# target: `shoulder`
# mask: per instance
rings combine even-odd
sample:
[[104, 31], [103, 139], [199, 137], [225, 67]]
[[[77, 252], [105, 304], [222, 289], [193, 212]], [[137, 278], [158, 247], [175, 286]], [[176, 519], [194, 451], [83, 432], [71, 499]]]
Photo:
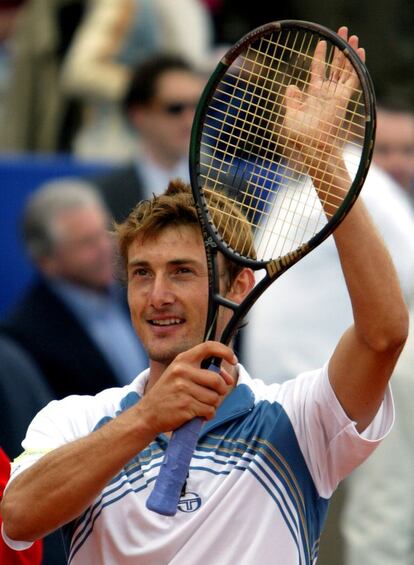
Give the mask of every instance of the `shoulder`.
[[240, 367], [239, 384], [245, 384], [250, 388], [255, 398], [255, 404], [261, 401], [276, 402], [283, 404], [294, 401], [299, 402], [306, 397], [307, 393], [317, 385], [327, 381], [326, 368], [321, 368], [314, 370], [301, 373], [294, 378], [285, 381], [281, 383], [265, 383], [263, 380], [251, 377], [243, 367]]
[[114, 418], [140, 400], [144, 388], [147, 375], [147, 371], [143, 371], [129, 384], [125, 386], [108, 388], [94, 395], [71, 395], [59, 400], [53, 400], [37, 414], [29, 427], [29, 431], [43, 428], [59, 430], [65, 434], [69, 433], [68, 441], [76, 439], [91, 432], [99, 426], [101, 421]]

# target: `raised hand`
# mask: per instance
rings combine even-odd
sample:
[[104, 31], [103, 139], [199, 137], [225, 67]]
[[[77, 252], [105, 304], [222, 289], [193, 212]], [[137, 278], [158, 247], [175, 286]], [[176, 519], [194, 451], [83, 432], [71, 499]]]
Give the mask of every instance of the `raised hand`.
[[[283, 127], [283, 136], [287, 156], [297, 163], [301, 163], [308, 169], [317, 169], [330, 161], [339, 157], [342, 149], [348, 138], [352, 134], [343, 123], [345, 118], [349, 102], [358, 89], [359, 83], [358, 77], [350, 61], [340, 50], [336, 48], [330, 63], [326, 63], [326, 41], [319, 41], [314, 52], [310, 68], [308, 88], [304, 90], [293, 84], [287, 86], [285, 96], [285, 113]], [[348, 43], [358, 54], [361, 60], [365, 60], [365, 50], [358, 46], [358, 37], [353, 35], [349, 38]], [[347, 41], [348, 31], [346, 27], [341, 27], [338, 31], [338, 35]]]

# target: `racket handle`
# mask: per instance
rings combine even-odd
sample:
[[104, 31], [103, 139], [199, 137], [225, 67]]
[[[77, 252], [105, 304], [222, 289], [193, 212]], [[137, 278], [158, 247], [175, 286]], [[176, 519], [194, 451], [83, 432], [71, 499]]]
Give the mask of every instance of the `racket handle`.
[[187, 477], [190, 462], [196, 446], [198, 438], [203, 422], [202, 418], [194, 418], [173, 432], [167, 448], [161, 468], [153, 489], [146, 503], [147, 508], [162, 515], [171, 516], [176, 514], [179, 501], [183, 485]]
[[[182, 488], [187, 478], [190, 464], [204, 420], [200, 418], [194, 418], [183, 425], [174, 431], [169, 442], [160, 471], [155, 483], [154, 488], [147, 500], [146, 505], [149, 510], [153, 511], [166, 516], [172, 516], [176, 515], [179, 500], [181, 495]], [[208, 369], [219, 373], [220, 369], [214, 365], [210, 365]]]

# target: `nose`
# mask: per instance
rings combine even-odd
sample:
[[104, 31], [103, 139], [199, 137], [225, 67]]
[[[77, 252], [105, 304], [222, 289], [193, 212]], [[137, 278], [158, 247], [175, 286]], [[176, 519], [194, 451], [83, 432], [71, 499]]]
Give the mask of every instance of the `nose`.
[[171, 283], [168, 278], [168, 277], [161, 273], [154, 275], [152, 283], [149, 289], [149, 301], [151, 306], [157, 309], [161, 309], [166, 306], [172, 304], [175, 300], [175, 296], [172, 287]]

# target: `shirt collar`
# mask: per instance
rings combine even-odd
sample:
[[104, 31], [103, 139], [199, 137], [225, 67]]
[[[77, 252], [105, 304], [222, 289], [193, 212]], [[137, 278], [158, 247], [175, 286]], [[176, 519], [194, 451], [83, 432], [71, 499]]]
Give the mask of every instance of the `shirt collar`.
[[163, 169], [152, 161], [149, 157], [145, 157], [140, 162], [136, 164], [137, 174], [142, 179], [144, 187], [145, 198], [150, 198], [154, 194], [162, 194], [166, 189], [170, 180], [174, 178], [180, 178], [186, 182], [189, 182], [189, 171], [188, 160], [185, 158], [181, 160], [171, 169]]
[[255, 398], [252, 390], [249, 384], [251, 382], [251, 378], [241, 364], [238, 365], [239, 377], [236, 387], [226, 397], [217, 410], [214, 418], [204, 424], [200, 434], [200, 438], [205, 435], [215, 428], [222, 424], [249, 412], [254, 408]]

